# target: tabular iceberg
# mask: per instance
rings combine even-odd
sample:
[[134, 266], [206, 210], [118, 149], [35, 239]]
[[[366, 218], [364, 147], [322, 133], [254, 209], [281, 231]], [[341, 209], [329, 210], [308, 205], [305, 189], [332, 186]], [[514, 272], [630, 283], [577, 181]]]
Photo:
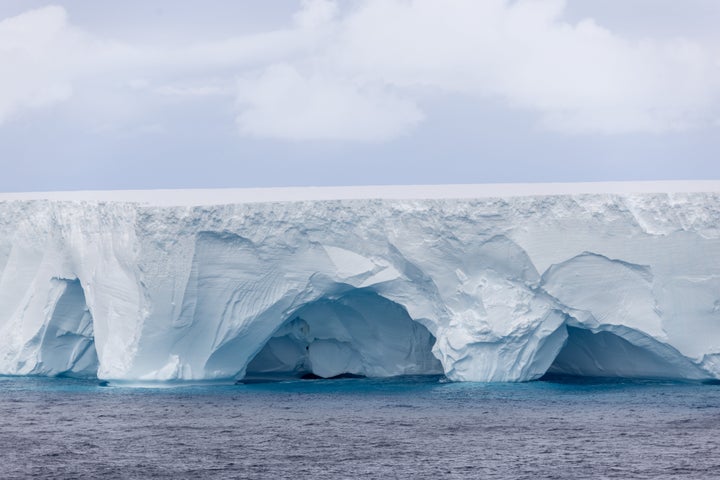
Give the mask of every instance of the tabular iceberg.
[[709, 379], [720, 378], [720, 193], [720, 183], [664, 183], [503, 186], [389, 187], [385, 188], [127, 192], [1, 195], [0, 209], [0, 374], [96, 376], [101, 379], [131, 381], [238, 379], [253, 375], [382, 376], [441, 373], [456, 381], [529, 381], [550, 373], [597, 376]]

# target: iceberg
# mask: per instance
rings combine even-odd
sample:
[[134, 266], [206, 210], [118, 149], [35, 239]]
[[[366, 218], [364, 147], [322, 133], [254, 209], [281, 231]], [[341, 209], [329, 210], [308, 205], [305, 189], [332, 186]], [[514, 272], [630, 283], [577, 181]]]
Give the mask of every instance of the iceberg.
[[95, 377], [103, 380], [132, 382], [230, 380], [270, 376], [315, 377], [443, 374], [453, 381], [511, 382], [535, 380], [549, 374], [706, 380], [720, 379], [720, 182], [638, 182], [622, 183], [349, 187], [151, 191], [23, 193], [0, 195], [0, 374]]

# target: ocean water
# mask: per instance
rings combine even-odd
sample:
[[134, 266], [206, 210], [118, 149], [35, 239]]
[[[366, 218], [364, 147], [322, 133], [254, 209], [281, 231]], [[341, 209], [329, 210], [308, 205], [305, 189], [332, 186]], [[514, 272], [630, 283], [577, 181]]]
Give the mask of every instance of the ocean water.
[[0, 378], [0, 478], [105, 478], [305, 478], [322, 479], [363, 478], [530, 478], [648, 478], [720, 478], [720, 385], [655, 381], [579, 381], [567, 378], [519, 384], [450, 383], [439, 377], [405, 377], [392, 379], [301, 380], [243, 385], [181, 385], [164, 388], [132, 388], [71, 379]]

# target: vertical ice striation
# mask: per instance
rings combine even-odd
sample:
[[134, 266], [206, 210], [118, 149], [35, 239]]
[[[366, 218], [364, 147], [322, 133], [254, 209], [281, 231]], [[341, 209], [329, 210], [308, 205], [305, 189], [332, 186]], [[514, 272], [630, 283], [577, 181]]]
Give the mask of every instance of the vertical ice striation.
[[183, 200], [183, 193], [157, 192], [157, 200], [69, 199], [0, 199], [0, 374], [97, 376], [102, 379], [144, 381], [236, 379], [254, 375], [381, 376], [440, 373], [459, 381], [527, 381], [552, 373], [597, 376], [629, 376], [671, 378], [720, 378], [720, 196], [713, 193], [612, 193], [494, 196], [454, 199], [451, 186], [443, 196], [423, 200], [421, 189], [408, 198], [281, 201], [234, 201], [230, 190], [224, 203]]
[[94, 343], [94, 337], [92, 317], [87, 307], [83, 290], [78, 280], [71, 281], [59, 279], [55, 281], [60, 284], [61, 294], [54, 306], [51, 317], [38, 339], [40, 343], [39, 348], [38, 362], [31, 373], [36, 374], [62, 374], [82, 376], [95, 376], [98, 368], [98, 361]]

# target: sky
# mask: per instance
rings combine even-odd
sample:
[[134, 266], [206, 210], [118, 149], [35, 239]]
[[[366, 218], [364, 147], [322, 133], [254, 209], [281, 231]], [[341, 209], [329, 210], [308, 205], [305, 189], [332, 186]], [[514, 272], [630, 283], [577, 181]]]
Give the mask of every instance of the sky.
[[0, 192], [20, 191], [466, 183], [720, 179], [720, 2], [713, 0], [341, 0], [205, 0], [45, 1], [4, 0], [0, 1]]

